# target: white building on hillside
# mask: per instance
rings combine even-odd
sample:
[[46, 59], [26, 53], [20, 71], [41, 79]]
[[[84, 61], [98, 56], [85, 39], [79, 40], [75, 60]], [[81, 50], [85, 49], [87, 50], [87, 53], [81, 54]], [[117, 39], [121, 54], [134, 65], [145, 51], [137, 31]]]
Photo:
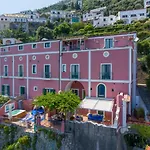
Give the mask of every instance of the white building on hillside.
[[52, 23], [54, 19], [58, 19], [65, 18], [63, 19], [67, 18], [71, 18], [72, 16], [71, 12], [59, 10], [51, 10], [50, 15], [50, 20]]
[[27, 22], [27, 17], [25, 15], [21, 14], [4, 14], [0, 16], [0, 21], [4, 21], [13, 22]]
[[137, 9], [139, 10], [134, 10], [122, 11], [118, 12], [118, 20], [122, 20], [126, 23], [124, 24], [129, 24], [133, 22], [133, 21], [145, 19], [147, 16], [146, 9]]
[[46, 22], [47, 19], [45, 18], [41, 18], [39, 13], [36, 11], [27, 10], [25, 11], [21, 11], [20, 14], [24, 14], [27, 18], [28, 22]]
[[5, 30], [10, 28], [10, 22], [8, 21], [3, 20], [2, 22], [0, 19], [0, 31]]
[[94, 19], [93, 22], [93, 26], [96, 27], [101, 27], [105, 26], [112, 25], [117, 21], [117, 17], [113, 15], [109, 15], [111, 16], [104, 16], [97, 18], [99, 19]]
[[77, 2], [80, 8], [81, 10], [83, 5], [83, 0], [73, 0], [70, 2], [74, 3], [75, 6]]
[[146, 8], [150, 7], [150, 0], [144, 0], [144, 8]]
[[88, 21], [92, 21], [96, 19], [100, 19], [99, 18], [104, 16], [104, 10], [107, 8], [105, 7], [101, 7], [103, 8], [99, 8], [91, 10], [89, 10], [91, 11], [84, 14], [83, 15], [83, 20], [84, 22]]

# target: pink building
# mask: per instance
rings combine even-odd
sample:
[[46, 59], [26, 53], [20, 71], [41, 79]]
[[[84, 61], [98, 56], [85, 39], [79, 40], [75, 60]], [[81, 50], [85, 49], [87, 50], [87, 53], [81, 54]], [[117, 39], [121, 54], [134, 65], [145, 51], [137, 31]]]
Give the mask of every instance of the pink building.
[[128, 105], [128, 113], [131, 113], [131, 108], [135, 108], [136, 90], [136, 33], [128, 33], [130, 34], [125, 34], [106, 36], [95, 37], [85, 38], [76, 38], [61, 40], [47, 41], [43, 41], [34, 43], [18, 44], [2, 46], [1, 45], [0, 65], [0, 70], [1, 74], [0, 83], [1, 84], [0, 89], [2, 95], [17, 96], [24, 95], [27, 99], [31, 99], [43, 93], [62, 90], [62, 91], [72, 89], [82, 100], [86, 97], [91, 98], [95, 98], [105, 100], [112, 100], [115, 102], [116, 97], [118, 93], [122, 92], [131, 96], [131, 101]]

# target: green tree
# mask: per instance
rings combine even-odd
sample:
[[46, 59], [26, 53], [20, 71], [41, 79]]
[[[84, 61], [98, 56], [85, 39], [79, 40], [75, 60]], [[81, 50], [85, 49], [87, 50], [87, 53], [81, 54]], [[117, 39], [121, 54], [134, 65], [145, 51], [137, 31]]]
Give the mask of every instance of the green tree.
[[75, 94], [70, 91], [66, 91], [68, 92], [62, 92], [54, 94], [55, 93], [49, 93], [45, 95], [38, 96], [33, 103], [34, 105], [39, 106], [45, 106], [43, 107], [47, 108], [52, 111], [53, 110], [57, 110], [57, 111], [65, 114], [65, 115], [70, 112], [74, 112], [79, 105], [80, 103], [81, 102], [79, 97]]
[[9, 29], [5, 29], [7, 30], [0, 31], [0, 34], [1, 38], [12, 38], [13, 36], [13, 31]]
[[94, 28], [92, 24], [87, 24], [84, 28], [84, 29], [87, 33], [87, 31], [92, 31]]
[[36, 97], [35, 102], [34, 100], [33, 104], [39, 106], [44, 106], [46, 108], [51, 111], [54, 110], [58, 108], [58, 101], [56, 93], [54, 96], [54, 93], [48, 93], [45, 95], [43, 95]]
[[118, 20], [114, 23], [117, 24], [124, 24], [124, 21], [122, 20]]
[[58, 26], [54, 29], [55, 36], [64, 36], [69, 34], [71, 30], [70, 25], [66, 22], [64, 22]]
[[43, 38], [49, 39], [53, 39], [53, 31], [47, 27], [41, 26], [37, 29], [36, 33], [36, 37], [39, 41], [40, 40]]
[[148, 40], [143, 40], [145, 41], [138, 42], [138, 54], [143, 55], [148, 55], [150, 52], [150, 41]]
[[49, 21], [51, 20], [47, 20], [45, 24], [45, 28], [46, 27], [50, 29], [54, 29], [54, 24]]
[[0, 96], [0, 105], [4, 104], [5, 103], [9, 100], [9, 97], [5, 97], [1, 95]]
[[74, 23], [71, 25], [73, 32], [76, 32], [80, 30], [80, 29], [84, 29], [85, 24], [82, 22], [78, 22], [80, 23]]
[[148, 89], [150, 89], [150, 54], [148, 54], [146, 58], [146, 65], [148, 72], [149, 75], [147, 79], [146, 80], [146, 84]]
[[13, 37], [20, 40], [20, 41], [25, 42], [25, 43], [29, 41], [29, 34], [26, 32], [24, 30], [21, 24], [20, 26], [17, 30], [13, 30]]

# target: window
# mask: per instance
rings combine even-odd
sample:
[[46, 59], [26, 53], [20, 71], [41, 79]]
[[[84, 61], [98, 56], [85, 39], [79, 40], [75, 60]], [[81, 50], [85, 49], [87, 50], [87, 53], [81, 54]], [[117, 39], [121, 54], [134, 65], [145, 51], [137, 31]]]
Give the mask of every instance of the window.
[[114, 18], [110, 18], [111, 22], [113, 19]]
[[66, 64], [62, 64], [62, 72], [66, 72]]
[[101, 71], [100, 76], [101, 74], [100, 79], [108, 80], [112, 79], [112, 68], [111, 64], [101, 64]]
[[36, 87], [35, 85], [33, 88], [34, 91], [37, 91], [38, 89], [37, 85]]
[[8, 85], [2, 85], [2, 93], [1, 91], [2, 95], [8, 95], [9, 97], [10, 93], [10, 86]]
[[8, 65], [4, 65], [4, 76], [8, 76]]
[[127, 15], [123, 15], [122, 18], [127, 18], [128, 16]]
[[46, 42], [45, 44], [44, 42], [44, 48], [50, 48], [51, 44], [50, 46], [50, 42]]
[[36, 49], [37, 48], [37, 44], [32, 44], [32, 49]]
[[50, 65], [48, 64], [49, 65], [44, 65], [44, 78], [50, 78], [51, 76], [50, 69]]
[[136, 14], [132, 14], [131, 17], [136, 17]]
[[141, 12], [140, 16], [144, 16], [146, 14], [142, 13]]
[[19, 77], [23, 77], [24, 76], [23, 72], [24, 74], [23, 69], [23, 65], [18, 65], [18, 75]]
[[55, 93], [56, 92], [55, 89], [51, 88], [44, 88], [43, 91], [43, 95], [46, 95], [48, 93]]
[[5, 113], [8, 113], [10, 108], [10, 104], [11, 106], [11, 110], [14, 110], [15, 108], [15, 103], [11, 103], [6, 105], [5, 106]]
[[71, 78], [74, 79], [79, 79], [79, 64], [72, 64], [71, 67]]
[[34, 64], [32, 66], [32, 74], [36, 74], [37, 72], [37, 66], [38, 65]]
[[23, 45], [19, 45], [18, 48], [18, 50], [23, 50], [24, 48], [24, 46]]
[[24, 95], [25, 93], [25, 86], [20, 86], [20, 96]]
[[113, 39], [112, 38], [110, 39], [105, 39], [105, 48], [112, 48], [113, 46]]
[[77, 95], [78, 97], [79, 95], [79, 89], [71, 89], [73, 93]]
[[106, 21], [105, 17], [103, 20], [104, 21]]

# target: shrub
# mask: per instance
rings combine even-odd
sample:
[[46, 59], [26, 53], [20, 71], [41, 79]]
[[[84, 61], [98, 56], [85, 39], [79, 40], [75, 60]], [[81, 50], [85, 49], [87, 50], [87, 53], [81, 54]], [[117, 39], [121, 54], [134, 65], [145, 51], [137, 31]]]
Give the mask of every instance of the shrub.
[[150, 76], [147, 80], [146, 78], [146, 84], [148, 89], [150, 89]]
[[142, 118], [143, 118], [145, 117], [145, 113], [143, 108], [137, 108], [135, 109], [134, 110], [134, 115], [137, 119]]

